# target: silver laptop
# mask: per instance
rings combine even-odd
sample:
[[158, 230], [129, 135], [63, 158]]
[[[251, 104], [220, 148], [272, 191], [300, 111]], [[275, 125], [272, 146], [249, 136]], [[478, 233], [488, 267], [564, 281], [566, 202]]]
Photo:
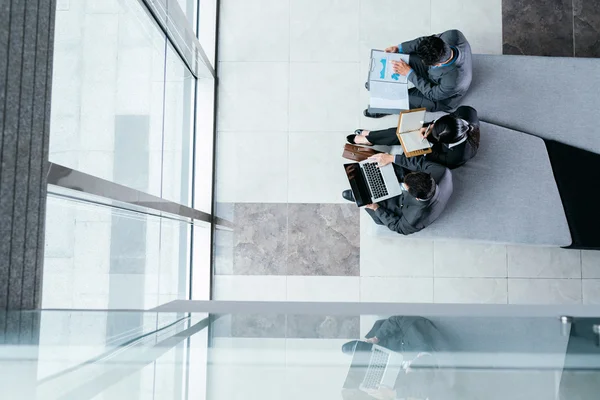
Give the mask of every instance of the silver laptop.
[[387, 165], [382, 167], [378, 167], [377, 163], [366, 160], [359, 163], [344, 164], [347, 176], [358, 207], [382, 201], [400, 195], [402, 192], [400, 185], [392, 164]]
[[382, 386], [393, 388], [399, 375], [402, 370], [402, 365], [403, 359], [402, 355], [381, 346], [373, 345], [371, 353], [371, 358], [366, 372], [362, 382], [359, 387], [359, 389], [366, 392], [372, 389], [376, 389]]

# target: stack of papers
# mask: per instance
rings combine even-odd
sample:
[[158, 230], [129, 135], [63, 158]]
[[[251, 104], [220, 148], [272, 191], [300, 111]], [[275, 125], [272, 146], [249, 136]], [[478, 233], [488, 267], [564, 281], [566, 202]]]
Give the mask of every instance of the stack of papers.
[[372, 50], [370, 67], [368, 80], [370, 93], [370, 101], [369, 108], [374, 112], [386, 112], [404, 110], [409, 108], [407, 77], [394, 72], [392, 62], [402, 60], [408, 63], [409, 59], [409, 55], [394, 53], [389, 53], [379, 50]]

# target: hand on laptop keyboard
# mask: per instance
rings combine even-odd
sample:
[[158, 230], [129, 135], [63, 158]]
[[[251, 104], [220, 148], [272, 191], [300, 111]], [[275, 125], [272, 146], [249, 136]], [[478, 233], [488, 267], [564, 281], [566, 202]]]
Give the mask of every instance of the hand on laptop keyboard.
[[394, 156], [390, 154], [383, 153], [379, 153], [372, 156], [367, 159], [367, 161], [369, 161], [373, 163], [377, 163], [377, 165], [381, 167], [387, 165], [394, 162]]

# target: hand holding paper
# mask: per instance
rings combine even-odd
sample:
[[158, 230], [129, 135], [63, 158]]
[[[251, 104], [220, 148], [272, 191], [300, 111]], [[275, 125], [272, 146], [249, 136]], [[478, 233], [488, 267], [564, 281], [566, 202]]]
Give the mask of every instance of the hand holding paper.
[[401, 75], [406, 76], [408, 75], [411, 69], [411, 68], [407, 63], [402, 60], [398, 61], [392, 61], [393, 71]]

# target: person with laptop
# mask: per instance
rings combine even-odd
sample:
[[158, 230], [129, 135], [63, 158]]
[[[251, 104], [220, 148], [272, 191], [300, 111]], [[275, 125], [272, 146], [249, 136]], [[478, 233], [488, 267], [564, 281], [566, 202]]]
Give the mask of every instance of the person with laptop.
[[[425, 107], [429, 111], [451, 111], [459, 105], [460, 100], [467, 92], [470, 86], [472, 78], [472, 66], [471, 47], [464, 35], [458, 30], [449, 30], [439, 34], [419, 38], [386, 48], [385, 52], [409, 54], [410, 56], [408, 64], [403, 61], [393, 61], [394, 72], [407, 77], [408, 81], [413, 84], [414, 88], [409, 89], [409, 103], [410, 109]], [[370, 113], [367, 108], [364, 112], [365, 117], [378, 118], [387, 115], [379, 113]]]
[[[359, 206], [366, 205], [366, 210], [376, 224], [386, 226], [391, 230], [404, 235], [408, 235], [419, 231], [434, 222], [445, 208], [453, 190], [452, 175], [449, 169], [439, 164], [430, 161], [423, 157], [407, 157], [403, 154], [395, 155], [379, 153], [360, 163], [346, 164], [345, 166], [351, 189], [343, 191], [342, 196], [346, 200], [354, 202]], [[386, 170], [384, 174], [375, 175]]]
[[[365, 336], [365, 341], [354, 340], [346, 343], [341, 347], [344, 353], [353, 356], [353, 362], [348, 376], [355, 382], [346, 382], [344, 387], [347, 391], [356, 386], [357, 392], [363, 392], [374, 398], [384, 400], [392, 400], [397, 398], [428, 399], [434, 400], [438, 393], [448, 394], [454, 383], [454, 373], [447, 368], [439, 368], [440, 364], [448, 366], [450, 361], [448, 358], [450, 347], [443, 335], [433, 322], [422, 317], [393, 316], [389, 318], [376, 321], [372, 328]], [[368, 380], [368, 376], [373, 368], [373, 357], [370, 357], [367, 369], [360, 370], [360, 360], [364, 359], [363, 353], [368, 353], [366, 343], [370, 344], [375, 348], [382, 347], [402, 355], [403, 357], [402, 367], [391, 385], [379, 385], [375, 387], [365, 387], [364, 382]], [[353, 397], [358, 398], [360, 394], [356, 393]], [[362, 382], [357, 386], [357, 380]]]
[[[459, 167], [475, 156], [479, 147], [480, 139], [480, 125], [476, 109], [469, 106], [460, 106], [457, 110], [438, 119], [424, 124], [421, 133], [432, 145], [432, 152], [424, 155], [429, 160], [443, 165], [451, 169]], [[385, 145], [389, 146], [400, 145], [397, 134], [397, 127], [392, 127], [388, 129], [373, 131], [357, 129], [353, 135], [347, 136], [347, 141], [352, 144], [357, 144], [369, 146], [376, 145]]]

